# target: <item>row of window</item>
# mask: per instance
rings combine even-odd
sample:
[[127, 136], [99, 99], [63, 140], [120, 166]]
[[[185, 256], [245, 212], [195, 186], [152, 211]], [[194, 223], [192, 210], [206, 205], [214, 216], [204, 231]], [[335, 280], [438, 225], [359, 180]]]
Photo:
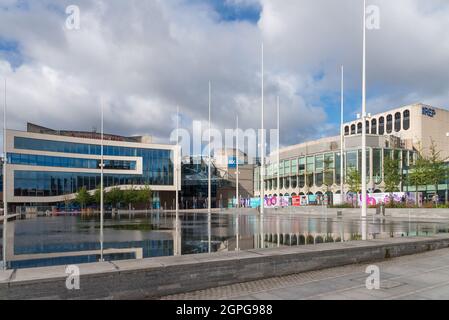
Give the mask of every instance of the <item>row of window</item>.
[[[37, 197], [59, 196], [77, 193], [83, 186], [90, 190], [95, 190], [100, 184], [100, 174], [73, 173], [53, 172], [27, 171], [14, 171], [14, 192], [15, 196]], [[110, 187], [124, 185], [173, 185], [173, 177], [162, 173], [156, 174], [148, 175], [148, 177], [127, 175], [104, 175], [104, 187]]]
[[[49, 156], [8, 153], [8, 163], [19, 165], [39, 166], [54, 167], [71, 168], [88, 169], [99, 169], [101, 160], [75, 158], [57, 157]], [[112, 160], [104, 160], [104, 168], [108, 170], [136, 170], [136, 161]]]
[[[394, 132], [399, 132], [402, 130], [406, 131], [410, 129], [410, 110], [406, 110], [402, 113], [398, 112], [393, 115], [388, 115], [385, 117], [380, 117], [377, 119], [373, 119], [370, 121], [366, 121], [366, 133], [374, 135], [384, 135], [385, 133], [390, 134]], [[362, 134], [363, 128], [362, 121], [357, 124], [353, 124], [350, 126], [345, 126], [344, 132], [346, 136], [358, 134]]]
[[[288, 172], [280, 170], [282, 178], [280, 180], [280, 188], [303, 188], [307, 185], [309, 188], [314, 186], [321, 187], [325, 185], [340, 184], [340, 154], [337, 153], [333, 154], [318, 155], [301, 158], [298, 161], [299, 165], [297, 170], [292, 169]], [[401, 159], [401, 165], [404, 170], [414, 162], [414, 152], [405, 150], [377, 149], [372, 149], [372, 152], [367, 152], [367, 176], [370, 180], [371, 167], [370, 162], [370, 157], [372, 157], [372, 163], [373, 177], [375, 184], [381, 184], [383, 179], [382, 164], [383, 159], [388, 157], [396, 159]], [[361, 150], [354, 150], [345, 153], [345, 173], [352, 169], [359, 170], [362, 166], [362, 154]], [[264, 186], [270, 190], [277, 190], [277, 183], [276, 170], [274, 167], [268, 175]], [[256, 191], [259, 190], [260, 180], [260, 171], [257, 167], [254, 177]], [[281, 161], [281, 169], [283, 164], [288, 163], [293, 160]], [[288, 174], [290, 177], [283, 177]]]
[[[18, 137], [14, 137], [14, 145], [15, 149], [40, 151], [66, 153], [95, 155], [101, 155], [101, 145], [87, 144], [55, 141]], [[103, 149], [104, 155], [109, 156], [140, 157], [146, 157], [154, 159], [170, 159], [172, 155], [172, 150], [147, 149], [113, 146], [104, 146]]]

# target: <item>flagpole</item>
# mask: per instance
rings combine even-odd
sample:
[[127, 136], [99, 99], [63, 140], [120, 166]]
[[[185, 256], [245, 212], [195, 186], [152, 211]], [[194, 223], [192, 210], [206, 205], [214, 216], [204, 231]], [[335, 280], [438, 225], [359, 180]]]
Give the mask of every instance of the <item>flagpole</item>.
[[101, 100], [101, 154], [100, 169], [101, 173], [100, 190], [100, 261], [104, 262], [104, 114], [103, 97]]
[[344, 188], [344, 180], [345, 182], [344, 175], [344, 154], [345, 150], [344, 141], [344, 67], [342, 64], [341, 69], [341, 127], [340, 131], [341, 139], [341, 145], [340, 166], [340, 182], [341, 198], [341, 202], [342, 206], [344, 202], [344, 198], [345, 193]]
[[209, 80], [209, 120], [208, 141], [208, 194], [208, 252], [211, 253], [211, 144], [211, 91], [211, 83]]
[[239, 119], [237, 114], [236, 119], [236, 132], [237, 130], [236, 139], [236, 198], [237, 204], [236, 202], [236, 207], [238, 210], [240, 205], [239, 200]]
[[[363, 17], [363, 63], [362, 86], [362, 117], [361, 115], [362, 123], [362, 182], [362, 206], [361, 213], [362, 219], [365, 219], [367, 215], [367, 176], [366, 172], [367, 168], [366, 149], [366, 121], [367, 117], [366, 110], [366, 0], [364, 0]], [[362, 238], [366, 240], [366, 230], [362, 230]]]
[[278, 206], [280, 206], [280, 159], [280, 100], [278, 95], [277, 100], [277, 127], [278, 131], [277, 144], [277, 149], [278, 147], [277, 154], [277, 191], [278, 189], [277, 195], [279, 200], [278, 201]]
[[265, 167], [264, 169], [265, 161], [265, 145], [264, 122], [264, 46], [262, 42], [261, 51], [261, 143], [260, 141], [261, 148], [261, 152], [260, 156], [261, 160], [260, 181], [261, 181], [260, 204], [260, 227], [261, 247], [264, 248], [264, 241], [263, 226], [264, 220], [264, 208], [265, 188], [264, 184], [265, 172]]
[[3, 248], [2, 252], [3, 258], [3, 269], [7, 270], [7, 222], [8, 216], [7, 188], [7, 145], [6, 137], [7, 131], [6, 121], [7, 109], [7, 81], [5, 77], [4, 82], [4, 104], [3, 135], [3, 202], [4, 206], [3, 214], [4, 212], [3, 231]]
[[176, 244], [174, 244], [175, 250], [176, 250], [175, 255], [180, 255], [181, 253], [181, 249], [179, 246], [179, 242], [180, 242], [178, 238], [180, 236], [179, 233], [179, 181], [180, 175], [179, 177], [180, 154], [178, 154], [180, 150], [179, 149], [179, 107], [177, 107], [177, 119], [176, 146], [176, 156], [175, 163], [176, 169], [175, 174], [176, 176], [175, 181], [176, 185], [175, 187], [176, 191], [175, 200], [176, 203], [175, 208], [175, 230], [176, 236], [175, 238]]
[[237, 211], [236, 216], [236, 250], [238, 251], [240, 250], [239, 245], [239, 210], [240, 206], [239, 185], [239, 118], [237, 114], [236, 119], [236, 132], [237, 130], [236, 139], [236, 207]]

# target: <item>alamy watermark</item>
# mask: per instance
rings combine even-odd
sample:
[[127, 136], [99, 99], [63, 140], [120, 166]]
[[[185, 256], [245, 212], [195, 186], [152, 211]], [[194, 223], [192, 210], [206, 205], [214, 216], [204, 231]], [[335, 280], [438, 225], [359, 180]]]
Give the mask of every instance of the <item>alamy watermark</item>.
[[380, 19], [381, 21], [380, 14], [380, 8], [375, 5], [371, 5], [366, 8], [366, 13], [365, 11], [366, 17], [366, 28], [369, 30], [379, 30], [380, 28]]
[[79, 24], [81, 23], [80, 18], [80, 8], [76, 5], [71, 5], [67, 7], [65, 12], [69, 16], [66, 18], [66, 22], [65, 25], [68, 30], [79, 30], [81, 25]]
[[367, 289], [370, 290], [379, 290], [380, 288], [380, 269], [377, 265], [371, 265], [366, 268], [366, 269], [365, 273], [369, 274], [369, 275], [366, 280], [365, 284]]
[[74, 265], [70, 265], [66, 268], [65, 272], [67, 275], [66, 281], [65, 283], [67, 290], [80, 290], [80, 270], [78, 266]]
[[[264, 154], [275, 151], [279, 149], [278, 142], [279, 131], [276, 129], [265, 130], [255, 129], [244, 129], [229, 128], [222, 131], [214, 128], [208, 129], [203, 129], [201, 121], [192, 121], [192, 132], [184, 128], [174, 129], [170, 135], [170, 142], [174, 143], [178, 142], [182, 150], [182, 157], [192, 156], [195, 163], [201, 162], [201, 156], [208, 155], [210, 149], [212, 157], [218, 151], [236, 149], [237, 145], [240, 152], [245, 153], [246, 163], [251, 164], [256, 164], [256, 159], [262, 154], [260, 142], [265, 140]], [[209, 141], [209, 134], [210, 136], [210, 144]]]

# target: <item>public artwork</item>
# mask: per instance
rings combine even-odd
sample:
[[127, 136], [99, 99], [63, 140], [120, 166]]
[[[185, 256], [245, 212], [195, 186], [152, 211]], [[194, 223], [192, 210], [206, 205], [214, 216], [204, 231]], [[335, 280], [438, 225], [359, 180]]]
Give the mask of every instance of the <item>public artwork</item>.
[[265, 197], [265, 208], [284, 207], [288, 207], [290, 202], [290, 197], [266, 196]]
[[[367, 206], [376, 206], [380, 204], [388, 204], [392, 200], [394, 203], [415, 204], [415, 193], [411, 192], [396, 192], [391, 194], [389, 193], [371, 193], [367, 195]], [[360, 194], [347, 193], [345, 197], [345, 203], [349, 204], [353, 204], [357, 203], [361, 207], [362, 198]], [[333, 199], [334, 197], [334, 204], [341, 204], [340, 194], [334, 194]]]

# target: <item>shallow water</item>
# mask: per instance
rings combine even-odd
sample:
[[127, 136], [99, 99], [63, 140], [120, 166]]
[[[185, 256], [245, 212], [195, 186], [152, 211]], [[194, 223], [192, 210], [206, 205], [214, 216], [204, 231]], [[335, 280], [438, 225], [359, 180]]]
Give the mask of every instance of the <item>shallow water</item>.
[[[147, 216], [135, 217], [126, 216], [105, 219], [104, 249], [142, 248], [143, 258], [174, 255], [174, 239], [180, 238], [181, 250], [182, 254], [191, 254], [208, 252], [208, 232], [207, 213], [180, 213], [180, 229], [176, 235], [174, 213], [152, 213]], [[358, 219], [329, 218], [325, 216], [285, 215], [266, 215], [262, 225], [258, 215], [240, 214], [238, 219], [239, 231], [239, 246], [242, 250], [283, 246], [312, 245], [316, 243], [348, 241], [361, 239], [361, 230], [362, 222]], [[59, 253], [100, 249], [100, 231], [98, 219], [73, 216], [62, 216], [58, 217], [42, 217], [26, 220], [14, 221], [14, 255]], [[445, 221], [400, 221], [382, 218], [367, 218], [366, 225], [369, 239], [429, 235], [449, 232], [449, 223]], [[225, 214], [212, 214], [211, 225], [211, 251], [236, 250], [236, 232], [237, 214]], [[66, 257], [62, 256], [57, 258], [14, 261], [10, 263], [10, 267], [17, 268], [94, 262], [98, 260], [98, 255], [90, 255], [74, 257]], [[134, 259], [134, 253], [118, 253], [105, 256], [106, 260]]]

